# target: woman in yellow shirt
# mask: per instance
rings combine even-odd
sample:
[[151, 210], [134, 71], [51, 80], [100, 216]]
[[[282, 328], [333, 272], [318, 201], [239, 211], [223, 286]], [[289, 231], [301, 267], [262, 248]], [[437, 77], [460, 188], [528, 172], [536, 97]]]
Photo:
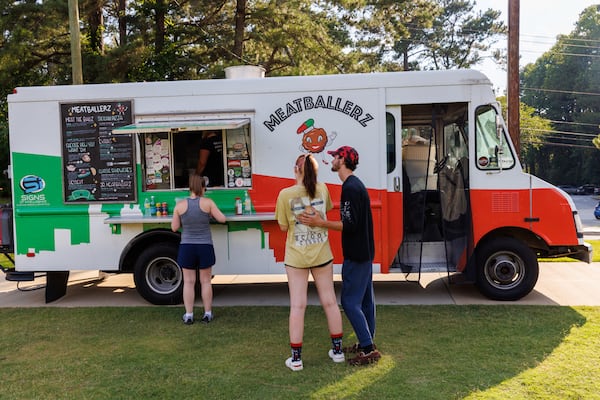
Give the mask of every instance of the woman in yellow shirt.
[[290, 299], [289, 332], [292, 355], [284, 364], [293, 371], [303, 370], [301, 354], [304, 328], [304, 316], [307, 303], [307, 295], [309, 272], [313, 277], [321, 304], [326, 314], [332, 345], [328, 355], [336, 363], [345, 361], [342, 349], [342, 320], [333, 284], [333, 257], [328, 238], [328, 230], [320, 227], [310, 227], [299, 222], [296, 217], [304, 212], [317, 213], [326, 219], [326, 212], [333, 207], [328, 190], [325, 184], [317, 182], [318, 163], [311, 154], [298, 156], [294, 168], [296, 184], [280, 191], [276, 205], [276, 218], [282, 231], [287, 232], [284, 262], [287, 276]]

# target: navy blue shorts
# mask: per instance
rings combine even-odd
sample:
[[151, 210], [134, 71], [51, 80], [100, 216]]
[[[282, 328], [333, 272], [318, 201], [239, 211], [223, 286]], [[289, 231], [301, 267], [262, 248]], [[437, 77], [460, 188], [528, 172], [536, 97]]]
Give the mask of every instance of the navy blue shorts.
[[178, 265], [182, 268], [191, 269], [203, 269], [211, 267], [215, 264], [216, 258], [214, 248], [212, 244], [180, 244], [177, 261]]

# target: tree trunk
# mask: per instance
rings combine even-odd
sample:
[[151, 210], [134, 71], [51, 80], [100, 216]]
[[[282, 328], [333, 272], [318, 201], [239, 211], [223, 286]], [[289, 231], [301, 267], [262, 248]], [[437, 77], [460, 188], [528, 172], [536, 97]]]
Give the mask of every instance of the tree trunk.
[[104, 45], [103, 38], [104, 22], [103, 17], [102, 0], [97, 0], [92, 2], [90, 6], [88, 15], [89, 33], [90, 46], [93, 52], [98, 52], [99, 54], [103, 54]]
[[243, 47], [245, 27], [246, 12], [246, 8], [247, 0], [237, 0], [235, 18], [235, 25], [234, 46], [233, 51], [234, 55], [238, 58], [238, 61], [242, 61], [243, 57]]
[[125, 46], [127, 43], [127, 35], [126, 12], [126, 0], [118, 0], [118, 18], [119, 38], [119, 42], [120, 46]]
[[155, 54], [159, 54], [163, 50], [164, 46], [165, 34], [165, 16], [167, 4], [166, 5], [165, 0], [159, 0], [156, 2], [155, 13]]

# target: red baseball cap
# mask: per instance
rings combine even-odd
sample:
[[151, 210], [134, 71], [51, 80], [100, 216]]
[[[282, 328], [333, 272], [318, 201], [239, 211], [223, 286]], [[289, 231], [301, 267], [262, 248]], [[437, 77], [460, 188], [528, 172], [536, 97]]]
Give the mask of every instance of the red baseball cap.
[[348, 163], [354, 166], [358, 165], [359, 157], [358, 153], [353, 147], [347, 146], [340, 146], [337, 150], [331, 151], [326, 152], [333, 156], [339, 156], [345, 160]]

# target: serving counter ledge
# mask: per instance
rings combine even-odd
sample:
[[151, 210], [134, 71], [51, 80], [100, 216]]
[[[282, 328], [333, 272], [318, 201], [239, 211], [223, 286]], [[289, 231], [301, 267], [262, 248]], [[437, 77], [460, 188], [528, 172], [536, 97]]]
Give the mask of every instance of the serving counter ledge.
[[[143, 224], [170, 223], [173, 215], [161, 216], [144, 216], [134, 215], [132, 216], [113, 216], [109, 217], [104, 220], [104, 224]], [[275, 221], [275, 213], [263, 212], [247, 214], [238, 215], [236, 214], [225, 214], [227, 222], [243, 222], [266, 221]]]

